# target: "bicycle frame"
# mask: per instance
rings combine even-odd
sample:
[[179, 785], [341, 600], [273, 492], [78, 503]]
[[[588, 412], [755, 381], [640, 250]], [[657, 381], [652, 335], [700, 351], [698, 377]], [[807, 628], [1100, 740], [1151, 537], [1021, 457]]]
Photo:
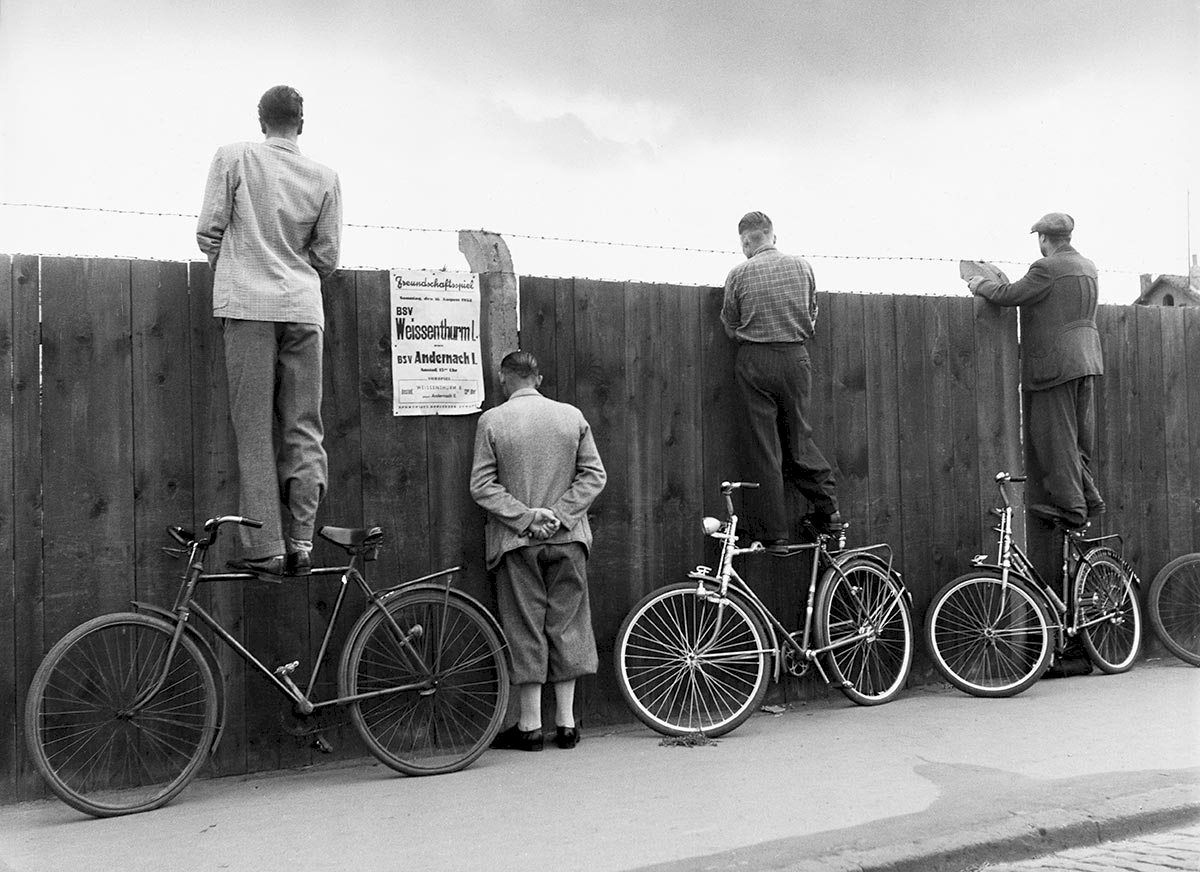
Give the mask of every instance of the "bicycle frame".
[[[372, 608], [380, 609], [406, 654], [418, 668], [420, 674], [430, 674], [431, 670], [412, 645], [412, 640], [424, 632], [420, 624], [408, 631], [401, 628], [385, 605], [387, 599], [399, 592], [443, 577], [446, 596], [450, 597], [450, 576], [462, 568], [457, 566], [442, 570], [377, 591], [369, 586], [359, 568], [363, 557], [354, 553], [348, 566], [314, 567], [310, 575], [303, 578], [340, 576], [340, 587], [306, 688], [302, 690], [290, 677], [290, 672], [299, 664], [295, 662], [271, 671], [194, 598], [200, 584], [225, 581], [253, 581], [259, 577], [249, 572], [204, 572], [204, 562], [208, 549], [215, 543], [221, 523], [242, 521], [235, 516], [224, 516], [205, 523], [209, 536], [189, 542], [188, 565], [171, 610], [135, 601], [135, 607], [153, 612], [174, 623], [174, 631], [161, 672], [157, 680], [130, 705], [126, 714], [135, 713], [158, 694], [165, 683], [184, 632], [193, 632], [211, 652], [212, 648], [188, 621], [195, 615], [253, 669], [264, 676], [295, 705], [298, 712], [306, 716], [318, 710], [371, 698], [431, 687], [430, 680], [332, 699], [313, 702], [312, 695], [344, 602], [349, 582], [353, 581], [368, 600], [364, 615]], [[433, 664], [434, 673], [440, 664]]]
[[[720, 560], [716, 574], [708, 566], [699, 566], [687, 576], [698, 581], [697, 596], [715, 601], [718, 607], [711, 638], [703, 647], [710, 645], [720, 637], [725, 606], [729, 603], [728, 592], [731, 587], [756, 610], [770, 637], [771, 649], [763, 652], [774, 655], [773, 680], [778, 682], [782, 673], [784, 644], [798, 657], [815, 665], [823, 680], [829, 685], [830, 680], [819, 658], [822, 654], [853, 645], [867, 638], [869, 634], [863, 633], [820, 648], [812, 648], [812, 629], [817, 587], [822, 569], [830, 568], [842, 578], [846, 577], [841, 567], [846, 558], [856, 555], [866, 555], [879, 563], [890, 577], [892, 573], [892, 549], [887, 543], [844, 550], [845, 534], [843, 529], [838, 535], [839, 546], [836, 559], [825, 544], [826, 535], [818, 533], [813, 542], [793, 545], [787, 557], [800, 553], [813, 552], [810, 569], [803, 628], [791, 633], [733, 567], [734, 558], [746, 554], [761, 553], [766, 550], [758, 541], [745, 548], [737, 546], [738, 515], [734, 512], [731, 495], [732, 487], [723, 487], [728, 521], [720, 528], [710, 531], [710, 535], [722, 542]], [[880, 557], [877, 551], [886, 551], [887, 559]], [[715, 590], [709, 588], [708, 583], [717, 585]], [[795, 639], [798, 631], [802, 639]]]
[[1108, 618], [1102, 615], [1086, 623], [1080, 623], [1080, 609], [1072, 588], [1072, 580], [1081, 562], [1090, 563], [1087, 551], [1097, 544], [1115, 539], [1119, 547], [1122, 539], [1118, 533], [1085, 540], [1080, 532], [1064, 530], [1059, 571], [1061, 594], [1042, 578], [1027, 555], [1015, 541], [1013, 534], [1013, 507], [1004, 486], [1009, 483], [1023, 481], [1023, 477], [1008, 477], [1002, 472], [996, 478], [1004, 506], [992, 510], [1000, 519], [999, 525], [993, 528], [998, 534], [996, 563], [987, 563], [987, 555], [976, 555], [970, 563], [976, 567], [1000, 571], [1003, 584], [1007, 584], [1013, 574], [1027, 583], [1033, 591], [1042, 596], [1059, 632], [1060, 645], [1065, 643], [1065, 637], [1074, 637], [1082, 629], [1104, 622]]

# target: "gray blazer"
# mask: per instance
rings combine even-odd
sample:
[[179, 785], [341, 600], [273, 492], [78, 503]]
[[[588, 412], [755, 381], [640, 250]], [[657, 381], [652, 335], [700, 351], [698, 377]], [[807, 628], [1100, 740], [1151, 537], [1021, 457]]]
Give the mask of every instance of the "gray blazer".
[[[487, 565], [494, 568], [506, 552], [533, 544], [579, 542], [589, 551], [593, 540], [586, 512], [606, 484], [606, 474], [587, 421], [577, 407], [546, 398], [533, 388], [515, 391], [504, 404], [483, 412], [478, 421], [470, 486], [471, 497], [488, 512], [485, 532]], [[559, 530], [548, 540], [532, 540], [522, 535], [532, 522], [534, 507], [550, 508], [561, 522]]]
[[1020, 306], [1022, 378], [1024, 390], [1045, 390], [1076, 378], [1104, 374], [1103, 361], [1099, 334], [1095, 321], [1098, 294], [1096, 268], [1093, 262], [1081, 255], [1071, 245], [1064, 245], [1055, 252], [1033, 263], [1025, 276], [1009, 284], [987, 279], [975, 287], [975, 293], [1000, 306]]

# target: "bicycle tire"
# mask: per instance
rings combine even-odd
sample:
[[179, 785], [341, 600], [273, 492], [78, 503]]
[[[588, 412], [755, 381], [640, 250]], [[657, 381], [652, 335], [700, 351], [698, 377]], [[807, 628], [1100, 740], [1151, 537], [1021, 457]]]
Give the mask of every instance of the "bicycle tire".
[[815, 603], [814, 630], [818, 648], [825, 648], [866, 633], [866, 637], [830, 650], [823, 656], [832, 679], [850, 701], [866, 706], [882, 704], [893, 698], [905, 685], [912, 664], [914, 636], [906, 591], [884, 566], [864, 557], [850, 557], [840, 564], [840, 572], [831, 566], [822, 576]]
[[27, 746], [37, 770], [55, 794], [72, 808], [100, 818], [148, 811], [166, 804], [184, 789], [210, 754], [217, 727], [216, 683], [204, 657], [190, 637], [182, 636], [163, 689], [133, 714], [128, 705], [155, 684], [175, 629], [163, 619], [135, 613], [118, 613], [96, 617], [73, 629], [51, 648], [35, 673], [27, 697], [25, 719]]
[[643, 597], [626, 616], [615, 639], [614, 658], [620, 691], [636, 717], [653, 730], [668, 736], [706, 735], [713, 738], [734, 730], [757, 710], [766, 692], [769, 675], [767, 636], [753, 607], [732, 591], [725, 600], [719, 636], [712, 636], [719, 608], [713, 600], [697, 596], [697, 584], [684, 582], [665, 586]]
[[1073, 585], [1076, 613], [1081, 641], [1091, 660], [1101, 671], [1110, 674], [1124, 673], [1132, 667], [1140, 650], [1144, 624], [1133, 571], [1115, 551], [1106, 547], [1094, 547], [1085, 553], [1077, 568]]
[[1156, 575], [1149, 588], [1147, 599], [1150, 622], [1155, 634], [1166, 648], [1179, 659], [1194, 666], [1200, 666], [1200, 552], [1180, 556], [1167, 563]]
[[985, 698], [1008, 697], [1021, 693], [1035, 683], [1049, 667], [1054, 645], [1054, 632], [1049, 615], [1040, 596], [1029, 589], [1024, 581], [1011, 574], [1006, 585], [998, 572], [980, 570], [955, 578], [935, 594], [928, 609], [925, 624], [925, 641], [935, 667], [946, 680], [968, 694]]
[[[508, 665], [503, 643], [487, 617], [474, 605], [448, 591], [420, 590], [396, 595], [369, 616], [344, 650], [340, 672], [343, 697], [379, 691], [379, 695], [348, 704], [353, 724], [370, 752], [384, 764], [408, 776], [436, 775], [459, 771], [474, 762], [489, 746], [503, 724], [510, 691]], [[389, 615], [406, 634], [420, 661], [415, 660], [395, 630]], [[387, 692], [396, 685], [413, 685], [412, 689]]]

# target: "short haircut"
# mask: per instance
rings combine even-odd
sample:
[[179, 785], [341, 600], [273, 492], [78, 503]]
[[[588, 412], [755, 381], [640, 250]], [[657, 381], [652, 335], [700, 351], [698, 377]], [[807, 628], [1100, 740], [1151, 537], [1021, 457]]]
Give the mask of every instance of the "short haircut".
[[259, 121], [269, 127], [275, 128], [298, 127], [303, 118], [303, 98], [294, 88], [284, 85], [278, 85], [267, 90], [260, 99], [258, 106]]
[[766, 214], [760, 211], [753, 211], [744, 215], [739, 222], [738, 227], [738, 233], [741, 235], [751, 231], [758, 231], [764, 233], [773, 233], [773, 226], [771, 220]]
[[539, 375], [539, 365], [535, 356], [530, 352], [518, 350], [507, 354], [502, 360], [500, 366], [501, 370], [522, 378], [531, 378]]

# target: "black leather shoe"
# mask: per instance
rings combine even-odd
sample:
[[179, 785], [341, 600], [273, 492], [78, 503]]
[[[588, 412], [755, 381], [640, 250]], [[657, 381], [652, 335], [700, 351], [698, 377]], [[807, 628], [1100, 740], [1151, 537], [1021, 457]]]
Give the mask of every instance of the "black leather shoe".
[[243, 558], [229, 561], [228, 566], [236, 570], [253, 573], [258, 575], [275, 576], [283, 576], [287, 570], [287, 559], [283, 554], [269, 557], [250, 559]]
[[515, 724], [509, 728], [500, 732], [489, 746], [494, 749], [508, 749], [535, 752], [542, 751], [544, 747], [544, 738], [541, 729], [527, 732], [520, 729], [519, 724]]
[[555, 744], [561, 749], [573, 749], [579, 743], [581, 736], [577, 727], [569, 727], [557, 726], [556, 731]]
[[1086, 516], [1082, 518], [1049, 504], [1031, 504], [1029, 508], [1031, 513], [1040, 518], [1060, 525], [1065, 529], [1073, 531], [1082, 529], [1088, 524]]
[[285, 571], [287, 575], [294, 576], [307, 576], [311, 574], [312, 564], [311, 557], [311, 553], [307, 551], [297, 551], [286, 554], [286, 566]]

